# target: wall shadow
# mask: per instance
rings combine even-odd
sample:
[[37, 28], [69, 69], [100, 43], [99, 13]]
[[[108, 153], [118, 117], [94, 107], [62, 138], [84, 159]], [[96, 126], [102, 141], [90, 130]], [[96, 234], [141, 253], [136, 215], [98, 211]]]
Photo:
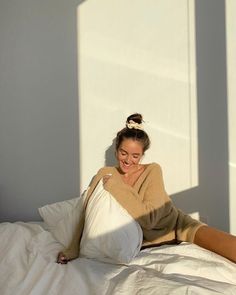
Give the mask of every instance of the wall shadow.
[[1, 61], [5, 60], [1, 67], [1, 84], [0, 88], [1, 98], [1, 135], [0, 206], [0, 221], [21, 221], [41, 220], [37, 208], [49, 203], [61, 201], [78, 195], [80, 184], [79, 153], [80, 145], [78, 127], [78, 78], [79, 74], [77, 63], [78, 50], [77, 45], [77, 7], [85, 1], [55, 1], [57, 0], [21, 2], [15, 1], [1, 1], [1, 40]]
[[195, 1], [196, 52], [197, 76], [197, 99], [198, 121], [198, 134], [199, 186], [195, 188], [173, 195], [172, 198], [176, 206], [188, 212], [199, 211], [201, 218], [210, 225], [229, 231], [229, 190], [228, 153], [228, 125], [227, 102], [227, 67], [226, 44], [225, 11], [225, 1]]
[[112, 144], [108, 147], [107, 148], [105, 152], [105, 156], [104, 163], [105, 166], [115, 166], [117, 165], [117, 161], [115, 155], [115, 137], [112, 141]]

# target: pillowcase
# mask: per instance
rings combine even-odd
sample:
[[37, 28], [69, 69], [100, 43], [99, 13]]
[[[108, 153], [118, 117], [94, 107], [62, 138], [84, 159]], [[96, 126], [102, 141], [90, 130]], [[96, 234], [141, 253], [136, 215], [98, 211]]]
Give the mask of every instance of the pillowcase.
[[87, 194], [87, 190], [79, 197], [64, 201], [46, 205], [38, 209], [40, 215], [46, 224], [47, 228], [52, 234], [56, 240], [60, 242], [64, 247], [68, 247], [73, 237], [76, 227], [79, 222], [81, 214], [83, 209], [83, 205]]
[[45, 206], [38, 208], [39, 213], [42, 218], [48, 227], [52, 227], [57, 225], [57, 223], [75, 208], [79, 202], [79, 197], [72, 199], [54, 203], [45, 205]]
[[84, 257], [95, 258], [99, 260], [123, 263], [129, 263], [139, 252], [142, 244], [143, 236], [142, 230], [140, 226], [129, 214], [116, 200], [110, 193], [103, 188], [103, 182], [101, 179], [90, 198], [86, 209], [84, 229], [80, 245], [80, 256]]

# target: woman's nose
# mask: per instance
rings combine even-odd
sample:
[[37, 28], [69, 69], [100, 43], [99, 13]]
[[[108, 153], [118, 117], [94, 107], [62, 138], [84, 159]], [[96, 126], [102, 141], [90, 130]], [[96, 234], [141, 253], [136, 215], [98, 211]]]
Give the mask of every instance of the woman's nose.
[[130, 156], [128, 154], [125, 159], [125, 161], [128, 165], [130, 162]]

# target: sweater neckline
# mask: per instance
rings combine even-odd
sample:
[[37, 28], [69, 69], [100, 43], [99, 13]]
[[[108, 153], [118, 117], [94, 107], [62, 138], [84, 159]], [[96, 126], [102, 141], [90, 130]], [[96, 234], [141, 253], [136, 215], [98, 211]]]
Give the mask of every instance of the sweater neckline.
[[130, 188], [135, 190], [135, 189], [138, 185], [141, 181], [142, 183], [143, 178], [146, 177], [147, 172], [154, 163], [150, 163], [148, 164], [143, 164], [146, 166], [144, 170], [137, 179], [133, 185], [133, 186], [130, 185], [124, 182], [124, 180], [123, 180], [121, 175], [118, 170], [118, 167], [113, 167], [116, 172], [116, 174], [117, 174], [119, 178], [125, 186], [128, 186]]

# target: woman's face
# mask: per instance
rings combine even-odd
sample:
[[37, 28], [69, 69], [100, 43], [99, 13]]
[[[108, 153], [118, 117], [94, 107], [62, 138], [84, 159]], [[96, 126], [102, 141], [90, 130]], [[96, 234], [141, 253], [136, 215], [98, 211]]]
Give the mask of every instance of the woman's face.
[[122, 173], [127, 173], [131, 171], [140, 161], [143, 155], [143, 147], [142, 143], [136, 140], [130, 139], [124, 139], [121, 143], [117, 151], [116, 155], [119, 167]]

